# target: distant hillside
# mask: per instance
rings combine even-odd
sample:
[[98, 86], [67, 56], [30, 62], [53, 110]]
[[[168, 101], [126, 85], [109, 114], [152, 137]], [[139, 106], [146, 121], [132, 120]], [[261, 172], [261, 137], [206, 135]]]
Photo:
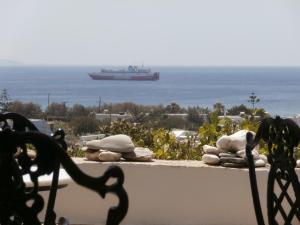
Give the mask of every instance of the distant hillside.
[[10, 60], [8, 60], [0, 59], [0, 66], [15, 66], [22, 65], [22, 63], [16, 61]]

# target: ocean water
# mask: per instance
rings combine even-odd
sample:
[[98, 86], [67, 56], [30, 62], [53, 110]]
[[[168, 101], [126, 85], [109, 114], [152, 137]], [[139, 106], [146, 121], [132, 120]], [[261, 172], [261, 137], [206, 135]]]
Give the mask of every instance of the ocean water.
[[251, 67], [253, 68], [242, 67], [152, 67], [152, 71], [156, 71], [160, 72], [160, 81], [98, 81], [90, 79], [86, 73], [99, 71], [101, 67], [91, 66], [18, 66], [16, 67], [0, 67], [0, 89], [6, 88], [12, 100], [19, 100], [27, 102], [31, 101], [40, 104], [44, 109], [47, 105], [49, 92], [51, 102], [65, 102], [70, 106], [76, 103], [87, 105], [97, 105], [100, 96], [105, 103], [130, 102], [145, 104], [168, 104], [172, 102], [176, 102], [183, 106], [192, 106], [197, 105], [212, 108], [213, 104], [217, 102], [222, 102], [226, 108], [234, 105], [245, 104], [250, 106], [247, 101], [248, 97], [253, 90], [260, 99], [260, 102], [256, 106], [265, 108], [271, 115], [291, 116], [296, 114], [300, 114], [300, 67], [284, 68], [280, 67]]

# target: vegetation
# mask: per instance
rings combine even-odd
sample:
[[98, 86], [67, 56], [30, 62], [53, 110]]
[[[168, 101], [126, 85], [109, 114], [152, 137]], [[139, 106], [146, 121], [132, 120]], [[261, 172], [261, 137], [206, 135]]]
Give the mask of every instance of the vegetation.
[[88, 116], [82, 116], [78, 117], [74, 117], [70, 122], [70, 125], [75, 135], [80, 135], [85, 134], [98, 132], [99, 130], [99, 123], [94, 117]]
[[257, 96], [256, 96], [254, 92], [253, 91], [249, 97], [248, 102], [251, 103], [253, 111], [255, 108], [255, 104], [261, 101], [260, 100]]
[[242, 105], [234, 106], [232, 107], [227, 110], [227, 113], [230, 115], [240, 115], [241, 112], [245, 113], [247, 115], [251, 115], [252, 111], [252, 110], [247, 107], [243, 104], [240, 104]]
[[31, 102], [27, 103], [23, 103], [19, 101], [14, 101], [9, 104], [7, 111], [16, 112], [23, 115], [28, 118], [43, 118], [43, 112], [40, 105]]
[[45, 112], [47, 116], [59, 118], [63, 118], [62, 119], [67, 117], [67, 113], [68, 111], [67, 107], [65, 103], [51, 103], [47, 108]]
[[[43, 111], [40, 105], [31, 102], [27, 103], [16, 101], [11, 101], [7, 91], [3, 90], [0, 96], [0, 108], [2, 112], [9, 111], [17, 112], [29, 118], [40, 118], [51, 120], [54, 125], [54, 129], [63, 128], [66, 133], [66, 140], [73, 156], [83, 156], [78, 144], [79, 136], [96, 133], [103, 133], [107, 135], [122, 134], [130, 135], [136, 146], [147, 147], [154, 151], [157, 159], [201, 159], [202, 154], [202, 146], [206, 144], [211, 145], [215, 145], [217, 139], [223, 135], [229, 135], [241, 129], [251, 130], [256, 132], [259, 125], [259, 120], [267, 115], [264, 109], [256, 108], [254, 104], [260, 102], [253, 92], [250, 99], [253, 108], [249, 108], [243, 104], [226, 109], [224, 105], [220, 102], [213, 105], [213, 109], [198, 106], [185, 108], [174, 102], [166, 106], [162, 105], [140, 105], [128, 102], [115, 104], [103, 104], [98, 106], [88, 107], [78, 104], [69, 107], [64, 103], [52, 103]], [[109, 113], [125, 113], [131, 115], [131, 119], [125, 121], [121, 120], [115, 121], [101, 121], [96, 120], [95, 113], [99, 111]], [[177, 140], [175, 136], [170, 131], [174, 128], [184, 129], [194, 131], [195, 135], [188, 137], [183, 141]], [[218, 117], [225, 114], [234, 115], [242, 115], [245, 119], [240, 123], [234, 123], [230, 118]], [[266, 151], [266, 145], [261, 143], [260, 147], [262, 151]]]
[[0, 98], [0, 112], [4, 112], [8, 111], [8, 109], [10, 101], [10, 97], [6, 89], [4, 89], [1, 91]]
[[213, 106], [213, 109], [216, 114], [220, 116], [223, 115], [224, 115], [225, 111], [225, 107], [222, 103], [218, 102], [219, 103], [215, 103]]
[[108, 135], [120, 134], [124, 134], [129, 135], [132, 139], [136, 146], [145, 147], [149, 148], [154, 152], [157, 159], [169, 159], [167, 160], [176, 159], [195, 159], [201, 159], [201, 149], [200, 145], [196, 141], [196, 136], [188, 137], [187, 141], [182, 142], [177, 140], [174, 135], [171, 134], [169, 130], [163, 128], [157, 129], [147, 128], [143, 125], [139, 124], [135, 124], [125, 121], [116, 121], [108, 125], [101, 127], [101, 133], [104, 133]]

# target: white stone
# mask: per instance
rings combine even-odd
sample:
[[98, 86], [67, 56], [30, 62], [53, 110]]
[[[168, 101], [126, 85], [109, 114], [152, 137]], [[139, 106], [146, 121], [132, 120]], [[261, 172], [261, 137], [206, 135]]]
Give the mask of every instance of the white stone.
[[217, 149], [221, 152], [218, 154], [223, 153], [228, 153], [230, 152], [226, 149], [219, 148]]
[[122, 153], [122, 157], [127, 160], [132, 161], [137, 161], [146, 162], [153, 161], [154, 154], [153, 151], [149, 150], [148, 148], [136, 147], [133, 152], [126, 153]]
[[86, 146], [84, 146], [80, 149], [85, 152], [86, 151], [88, 150], [88, 147]]
[[123, 153], [124, 152], [131, 152], [133, 151], [135, 147], [130, 137], [129, 136], [120, 134], [121, 135], [115, 135], [104, 138], [100, 140], [98, 140], [88, 141], [86, 144], [89, 149], [99, 149], [108, 151], [119, 152]]
[[[229, 136], [225, 135], [221, 137], [218, 139], [216, 144], [218, 149], [224, 151], [239, 152], [237, 151], [244, 150], [246, 146], [246, 135], [249, 131], [248, 130], [241, 130]], [[251, 133], [253, 133], [255, 136], [255, 133], [250, 131]]]
[[266, 165], [265, 161], [261, 159], [258, 159], [254, 161], [255, 167], [262, 167], [266, 166]]
[[[86, 149], [96, 150], [100, 150], [101, 147], [99, 145], [100, 140], [93, 140], [91, 141], [87, 141], [86, 144], [86, 146], [87, 144]], [[85, 148], [81, 149], [84, 151]]]
[[229, 136], [225, 135], [222, 136], [217, 140], [216, 145], [219, 150], [223, 152], [227, 152], [229, 149], [230, 144], [231, 146], [231, 140]]
[[99, 158], [100, 161], [107, 161], [105, 162], [110, 161], [108, 162], [115, 161], [120, 161], [121, 157], [121, 153], [106, 151], [101, 151], [98, 158]]
[[246, 158], [246, 151], [244, 150], [240, 150], [236, 152], [237, 155], [242, 158]]
[[299, 169], [300, 165], [300, 160], [297, 160], [296, 163], [296, 167], [298, 167]]
[[[35, 159], [37, 155], [36, 151], [31, 149], [27, 149], [27, 156], [31, 159]], [[14, 157], [17, 157], [15, 158], [19, 157], [22, 152], [21, 148], [17, 148], [17, 150], [15, 154], [14, 153]]]
[[245, 149], [246, 145], [246, 134], [250, 131], [245, 130], [241, 130], [235, 133], [230, 136], [231, 140], [231, 148], [236, 151]]
[[259, 152], [255, 149], [253, 151], [252, 149], [252, 154], [254, 159], [259, 159], [260, 157], [260, 156]]
[[90, 152], [92, 151], [86, 151], [85, 154], [86, 159], [92, 161], [99, 161], [99, 155], [100, 151]]
[[268, 163], [268, 159], [266, 155], [261, 154], [259, 155], [260, 159], [261, 159], [266, 163]]
[[204, 154], [202, 157], [202, 161], [208, 164], [214, 165], [219, 164], [220, 160], [221, 159], [217, 156], [212, 154]]
[[[246, 151], [245, 150], [241, 150], [235, 153], [240, 157], [243, 158], [247, 159], [245, 158], [247, 158], [246, 153]], [[260, 157], [259, 153], [254, 149], [253, 151], [252, 149], [252, 153], [253, 159], [259, 159]]]
[[219, 154], [221, 151], [217, 148], [213, 146], [208, 145], [204, 145], [203, 148], [203, 152], [207, 154], [210, 154], [219, 155]]

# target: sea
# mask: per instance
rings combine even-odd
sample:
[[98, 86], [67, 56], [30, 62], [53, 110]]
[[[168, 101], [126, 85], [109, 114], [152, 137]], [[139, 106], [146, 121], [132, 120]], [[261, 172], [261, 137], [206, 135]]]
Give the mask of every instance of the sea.
[[244, 104], [250, 106], [248, 99], [253, 91], [260, 100], [255, 106], [263, 108], [272, 115], [289, 116], [300, 114], [300, 67], [178, 67], [151, 67], [152, 71], [160, 72], [160, 81], [116, 81], [92, 80], [88, 75], [89, 72], [95, 72], [100, 70], [101, 66], [2, 66], [0, 69], [0, 90], [7, 89], [10, 96], [11, 100], [18, 100], [26, 102], [34, 102], [40, 104], [44, 110], [48, 103], [48, 95], [50, 102], [64, 102], [69, 106], [78, 103], [87, 106], [98, 105], [99, 97], [103, 103], [113, 103], [130, 102], [147, 105], [154, 105], [161, 104], [165, 105], [175, 102], [184, 107], [193, 106], [198, 106], [212, 108], [215, 103], [220, 102], [224, 104], [226, 109], [236, 105]]

